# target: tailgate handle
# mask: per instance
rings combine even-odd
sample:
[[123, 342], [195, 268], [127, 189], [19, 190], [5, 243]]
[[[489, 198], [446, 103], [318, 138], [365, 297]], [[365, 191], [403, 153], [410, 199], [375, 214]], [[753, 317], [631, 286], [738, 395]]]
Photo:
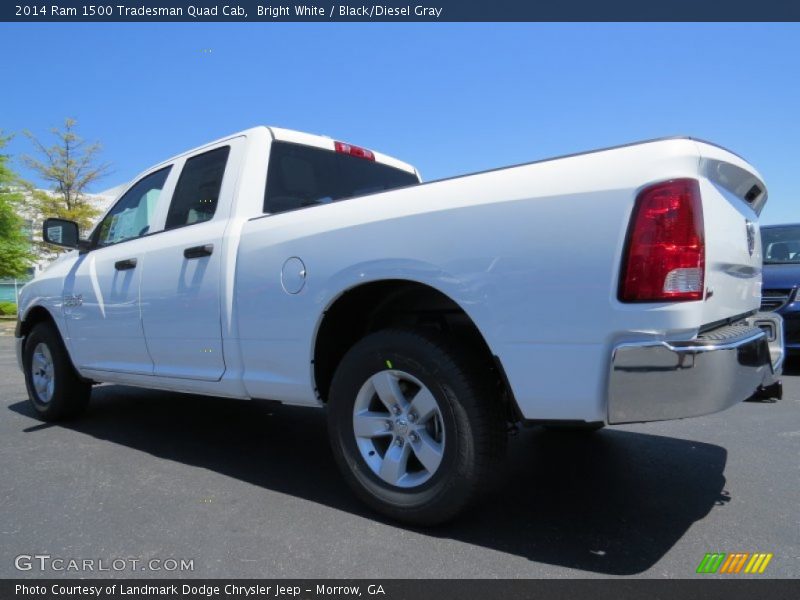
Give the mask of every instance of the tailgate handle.
[[126, 270], [134, 269], [137, 264], [137, 258], [130, 258], [128, 259], [122, 260], [115, 262], [115, 269], [119, 271]]
[[205, 257], [212, 255], [214, 247], [214, 244], [206, 244], [204, 245], [196, 246], [185, 249], [183, 254], [185, 258], [189, 259]]

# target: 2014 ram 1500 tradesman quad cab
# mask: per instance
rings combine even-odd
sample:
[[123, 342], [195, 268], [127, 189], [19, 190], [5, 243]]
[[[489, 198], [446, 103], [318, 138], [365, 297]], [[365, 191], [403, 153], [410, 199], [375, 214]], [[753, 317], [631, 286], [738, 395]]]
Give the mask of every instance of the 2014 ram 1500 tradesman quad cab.
[[756, 393], [778, 393], [782, 350], [780, 316], [759, 314], [762, 252], [756, 219], [766, 200], [766, 189], [757, 172], [741, 158], [714, 145], [686, 138], [652, 141], [422, 184], [414, 167], [384, 155], [329, 138], [259, 126], [169, 159], [134, 180], [84, 241], [73, 222], [47, 219], [42, 235], [50, 242], [74, 248], [22, 290], [16, 346], [32, 404], [44, 420], [73, 416], [86, 406], [93, 382], [105, 382], [244, 399], [269, 399], [296, 405], [327, 406], [333, 454], [351, 486], [371, 507], [406, 522], [435, 523], [454, 516], [480, 491], [503, 452], [509, 423], [525, 422], [577, 427], [689, 417], [722, 410]]

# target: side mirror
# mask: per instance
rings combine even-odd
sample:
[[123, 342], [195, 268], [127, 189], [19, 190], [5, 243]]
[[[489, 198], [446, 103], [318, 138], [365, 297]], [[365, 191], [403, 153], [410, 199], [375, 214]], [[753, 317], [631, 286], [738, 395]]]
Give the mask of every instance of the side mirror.
[[82, 246], [79, 236], [79, 229], [77, 223], [65, 219], [55, 218], [49, 218], [44, 221], [42, 234], [44, 242], [63, 247], [72, 248], [78, 248]]

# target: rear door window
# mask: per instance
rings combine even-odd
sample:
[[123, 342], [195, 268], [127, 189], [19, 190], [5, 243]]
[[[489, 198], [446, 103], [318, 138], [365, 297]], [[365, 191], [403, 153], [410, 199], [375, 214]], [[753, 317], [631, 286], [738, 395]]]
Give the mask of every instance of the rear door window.
[[264, 213], [277, 213], [324, 204], [353, 197], [416, 184], [419, 180], [415, 174], [380, 163], [320, 148], [280, 141], [274, 141], [271, 148], [268, 174], [265, 194]]
[[181, 227], [210, 220], [215, 214], [230, 149], [228, 145], [192, 157], [187, 160], [183, 168], [174, 193], [165, 224], [165, 230]]

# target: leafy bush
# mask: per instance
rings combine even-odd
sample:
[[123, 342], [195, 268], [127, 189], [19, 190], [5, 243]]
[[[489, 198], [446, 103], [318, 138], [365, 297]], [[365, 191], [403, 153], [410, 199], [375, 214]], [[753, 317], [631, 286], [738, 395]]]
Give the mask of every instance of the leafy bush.
[[13, 302], [5, 301], [0, 303], [0, 315], [8, 315], [13, 316], [17, 314], [17, 304]]

